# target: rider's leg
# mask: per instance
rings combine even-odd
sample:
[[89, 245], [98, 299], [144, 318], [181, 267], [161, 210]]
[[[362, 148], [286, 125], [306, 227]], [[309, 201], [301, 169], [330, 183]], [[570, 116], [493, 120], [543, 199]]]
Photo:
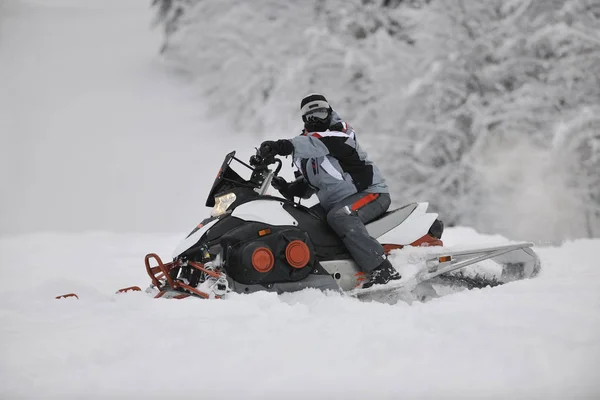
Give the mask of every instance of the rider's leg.
[[374, 220], [388, 209], [391, 201], [388, 193], [370, 193], [360, 192], [346, 198], [335, 205], [327, 214], [327, 220], [330, 225], [343, 241], [354, 260], [364, 272], [371, 272], [386, 261], [384, 250], [379, 242], [368, 234], [364, 224]]

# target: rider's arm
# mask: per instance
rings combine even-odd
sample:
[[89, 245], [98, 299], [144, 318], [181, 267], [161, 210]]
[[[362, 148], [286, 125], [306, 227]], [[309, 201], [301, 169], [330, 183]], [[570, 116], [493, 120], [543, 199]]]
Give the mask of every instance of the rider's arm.
[[291, 139], [294, 149], [294, 158], [314, 158], [329, 155], [340, 160], [344, 160], [351, 163], [361, 161], [356, 149], [357, 145], [353, 136], [341, 131], [335, 131], [327, 134], [319, 135], [312, 135], [298, 136]]
[[321, 157], [329, 154], [329, 151], [326, 145], [319, 139], [315, 137], [311, 136], [297, 136], [290, 139], [294, 147], [294, 157], [304, 159]]

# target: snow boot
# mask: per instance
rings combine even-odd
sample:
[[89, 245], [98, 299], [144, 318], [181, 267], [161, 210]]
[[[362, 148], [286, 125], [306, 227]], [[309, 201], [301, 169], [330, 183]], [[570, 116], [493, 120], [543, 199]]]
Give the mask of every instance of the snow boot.
[[369, 288], [375, 285], [381, 284], [385, 284], [392, 280], [397, 280], [401, 278], [399, 273], [391, 264], [387, 259], [371, 272], [370, 279], [362, 285], [363, 289]]

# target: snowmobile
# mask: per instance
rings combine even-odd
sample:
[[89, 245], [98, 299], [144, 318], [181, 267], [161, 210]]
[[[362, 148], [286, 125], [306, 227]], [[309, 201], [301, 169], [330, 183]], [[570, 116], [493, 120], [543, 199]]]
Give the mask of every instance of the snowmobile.
[[[397, 243], [383, 245], [386, 253], [409, 246], [426, 246], [430, 250], [425, 261], [425, 268], [409, 281], [402, 280], [361, 290], [360, 285], [367, 278], [350, 256], [344, 244], [326, 222], [325, 213], [318, 207], [307, 208], [298, 202], [266, 194], [272, 181], [281, 171], [283, 161], [275, 157], [265, 159], [256, 154], [247, 163], [237, 158], [234, 151], [226, 155], [209, 194], [205, 205], [212, 208], [210, 216], [198, 224], [175, 249], [170, 262], [165, 263], [154, 252], [145, 256], [145, 266], [152, 283], [146, 291], [156, 298], [221, 298], [232, 292], [243, 293], [266, 291], [279, 293], [299, 291], [308, 288], [340, 291], [356, 297], [382, 292], [416, 287], [421, 284], [435, 281], [469, 288], [491, 286], [535, 276], [540, 270], [539, 259], [532, 249], [533, 243], [522, 243], [452, 252], [444, 251], [442, 242], [443, 224], [436, 213], [427, 212], [428, 203], [412, 203], [387, 212], [365, 226], [370, 235], [378, 239], [392, 230]], [[479, 277], [469, 277], [455, 272], [489, 258], [502, 266], [502, 277], [491, 280]], [[249, 178], [241, 178], [240, 167]], [[140, 290], [137, 286], [119, 291]]]

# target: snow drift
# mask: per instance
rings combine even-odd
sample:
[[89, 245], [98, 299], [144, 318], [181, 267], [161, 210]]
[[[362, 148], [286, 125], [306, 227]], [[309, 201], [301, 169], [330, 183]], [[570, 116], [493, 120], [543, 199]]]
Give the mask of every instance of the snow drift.
[[[310, 290], [278, 296], [272, 294], [234, 295], [228, 300], [152, 300], [143, 293], [114, 294], [116, 288], [149, 282], [141, 262], [148, 247], [168, 255], [179, 240], [178, 235], [137, 235], [92, 233], [84, 235], [36, 234], [0, 240], [0, 344], [0, 398], [81, 398], [191, 396], [229, 398], [302, 398], [306, 396], [336, 398], [414, 398], [418, 397], [455, 398], [591, 398], [600, 395], [594, 367], [600, 352], [597, 336], [600, 331], [600, 278], [595, 259], [600, 240], [569, 241], [558, 247], [536, 248], [545, 267], [540, 277], [499, 287], [461, 292], [425, 303], [395, 304], [364, 303], [335, 294]], [[444, 240], [450, 246], [466, 243], [501, 243], [503, 238], [480, 235], [470, 229], [449, 229]], [[81, 298], [54, 300], [54, 295], [75, 291]]]

